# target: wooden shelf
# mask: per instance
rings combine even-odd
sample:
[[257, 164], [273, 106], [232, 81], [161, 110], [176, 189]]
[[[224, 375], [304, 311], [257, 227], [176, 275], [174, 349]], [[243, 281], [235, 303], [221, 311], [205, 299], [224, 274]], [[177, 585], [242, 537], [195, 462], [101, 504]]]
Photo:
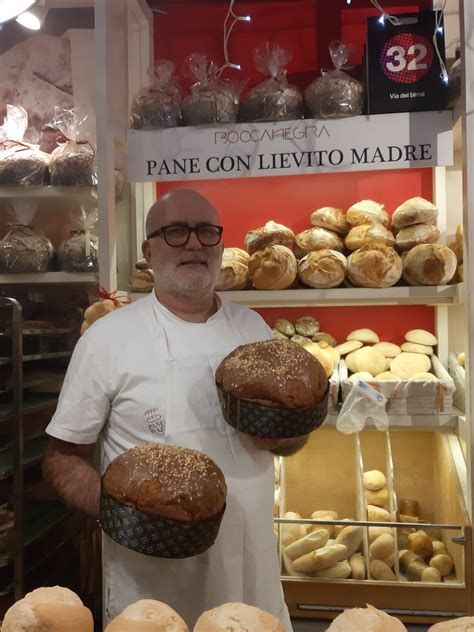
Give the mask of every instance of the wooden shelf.
[[41, 284], [91, 284], [98, 283], [99, 279], [99, 275], [95, 273], [49, 272], [48, 272], [46, 273], [9, 274], [0, 275], [0, 286], [3, 284], [15, 285], [24, 284], [30, 284], [34, 285]]
[[50, 186], [34, 187], [10, 187], [4, 186], [0, 188], [0, 199], [29, 198], [29, 199], [48, 198], [72, 198], [92, 201], [97, 199], [97, 193], [95, 188], [91, 187], [54, 187]]
[[456, 303], [458, 299], [458, 293], [457, 286], [439, 286], [405, 287], [396, 287], [376, 289], [360, 288], [339, 288], [323, 290], [303, 289], [275, 290], [260, 291], [256, 290], [249, 290], [218, 292], [219, 296], [228, 301], [242, 304], [251, 307], [303, 307], [375, 305], [408, 305], [412, 304], [429, 305], [448, 305]]

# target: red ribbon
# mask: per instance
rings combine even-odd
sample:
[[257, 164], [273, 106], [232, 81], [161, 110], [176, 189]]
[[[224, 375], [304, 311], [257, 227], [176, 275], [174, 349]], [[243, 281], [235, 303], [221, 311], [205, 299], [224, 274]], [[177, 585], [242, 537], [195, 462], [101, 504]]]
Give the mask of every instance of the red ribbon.
[[96, 295], [105, 300], [111, 300], [116, 307], [120, 307], [126, 304], [130, 304], [130, 300], [120, 296], [117, 296], [117, 290], [109, 293], [101, 286], [99, 286], [99, 291]]

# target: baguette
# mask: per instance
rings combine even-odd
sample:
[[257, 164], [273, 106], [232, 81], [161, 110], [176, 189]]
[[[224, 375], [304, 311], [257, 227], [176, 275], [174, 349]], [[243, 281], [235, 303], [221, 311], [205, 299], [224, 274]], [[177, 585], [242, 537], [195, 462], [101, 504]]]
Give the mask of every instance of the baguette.
[[346, 560], [335, 563], [336, 564], [326, 569], [317, 572], [313, 574], [313, 577], [329, 579], [346, 579], [350, 577], [352, 572], [351, 566], [347, 560]]
[[342, 530], [337, 536], [335, 541], [337, 545], [344, 545], [347, 549], [347, 557], [352, 556], [359, 548], [362, 542], [363, 534], [363, 528], [358, 526], [350, 526], [342, 528]]
[[369, 552], [372, 558], [382, 560], [390, 556], [394, 552], [395, 548], [395, 543], [393, 535], [385, 533], [379, 536], [369, 547]]
[[292, 543], [286, 548], [285, 552], [289, 560], [293, 561], [302, 556], [326, 545], [330, 535], [326, 529], [319, 529], [314, 531], [302, 538]]
[[347, 547], [341, 544], [334, 544], [316, 550], [297, 559], [293, 563], [293, 567], [295, 571], [310, 574], [327, 569], [346, 558], [347, 558]]
[[380, 581], [396, 581], [396, 577], [394, 573], [390, 567], [384, 562], [380, 560], [375, 559], [370, 562], [369, 566], [371, 575], [373, 579]]
[[349, 559], [349, 563], [351, 568], [351, 578], [361, 580], [365, 579], [366, 573], [365, 561], [362, 555], [358, 553], [354, 553]]

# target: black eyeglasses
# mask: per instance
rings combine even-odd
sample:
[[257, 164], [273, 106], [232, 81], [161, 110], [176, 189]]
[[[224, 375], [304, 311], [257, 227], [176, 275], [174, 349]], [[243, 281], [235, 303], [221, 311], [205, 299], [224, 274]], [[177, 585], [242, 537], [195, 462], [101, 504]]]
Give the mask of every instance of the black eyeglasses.
[[220, 242], [223, 230], [222, 226], [207, 224], [201, 224], [195, 227], [190, 227], [186, 225], [176, 224], [162, 227], [154, 231], [147, 236], [148, 240], [162, 235], [166, 243], [172, 247], [181, 247], [187, 245], [191, 235], [191, 233], [195, 233], [202, 246], [215, 246]]

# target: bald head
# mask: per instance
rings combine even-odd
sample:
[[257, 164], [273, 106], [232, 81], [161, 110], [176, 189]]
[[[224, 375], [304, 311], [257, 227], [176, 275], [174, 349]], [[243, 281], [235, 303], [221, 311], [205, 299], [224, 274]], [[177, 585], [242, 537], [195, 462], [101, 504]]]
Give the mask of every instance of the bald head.
[[159, 227], [175, 223], [189, 222], [192, 224], [204, 223], [219, 224], [219, 216], [217, 211], [207, 198], [197, 191], [190, 188], [176, 188], [166, 194], [150, 208], [146, 221], [146, 234], [147, 236]]

